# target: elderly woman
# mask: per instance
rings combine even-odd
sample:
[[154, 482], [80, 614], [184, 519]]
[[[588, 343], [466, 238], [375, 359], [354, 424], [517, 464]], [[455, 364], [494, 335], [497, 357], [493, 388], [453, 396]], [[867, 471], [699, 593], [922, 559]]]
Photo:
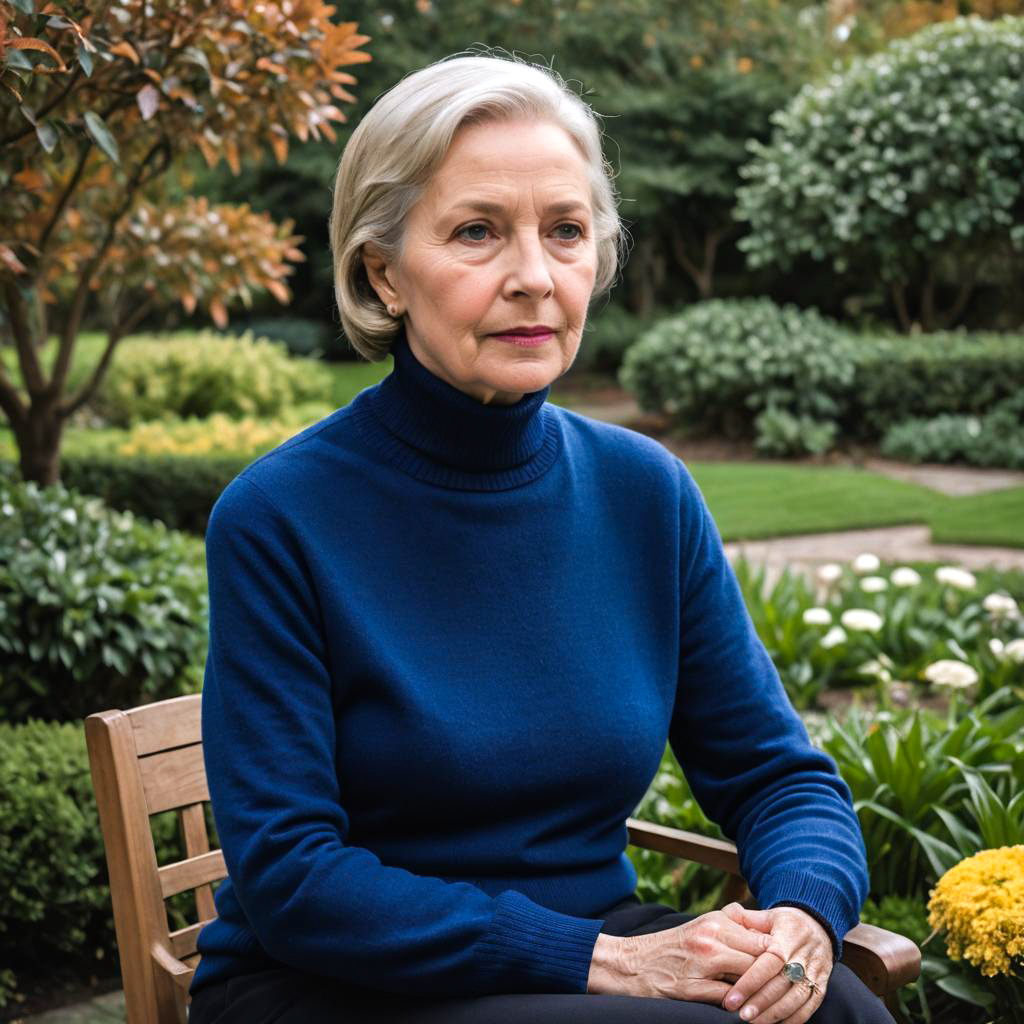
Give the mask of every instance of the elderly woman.
[[[338, 304], [347, 337], [369, 360], [394, 355], [394, 372], [324, 420], [250, 465], [218, 500], [207, 534], [212, 626], [202, 705], [205, 754], [215, 820], [230, 876], [216, 894], [218, 917], [201, 932], [191, 1024], [286, 1022], [564, 1022], [712, 1024], [731, 1020], [874, 1024], [892, 1019], [851, 973], [834, 962], [866, 892], [864, 849], [848, 793], [829, 758], [812, 747], [752, 626], [714, 524], [687, 468], [654, 440], [547, 404], [549, 389], [578, 355], [589, 305], [614, 282], [623, 235], [596, 114], [551, 71], [516, 59], [478, 55], [444, 60], [410, 75], [379, 99], [352, 135], [338, 168], [331, 227]], [[762, 910], [728, 907], [693, 919], [637, 899], [625, 825], [658, 768], [667, 739], [702, 806], [738, 842], [744, 872]]]

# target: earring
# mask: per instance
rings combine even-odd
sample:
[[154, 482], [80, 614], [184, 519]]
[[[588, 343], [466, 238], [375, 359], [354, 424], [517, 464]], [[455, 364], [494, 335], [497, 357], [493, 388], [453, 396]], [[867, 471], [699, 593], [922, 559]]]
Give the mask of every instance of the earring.
[[388, 304], [387, 309], [389, 313], [392, 317], [397, 317], [398, 313], [397, 306], [392, 304]]

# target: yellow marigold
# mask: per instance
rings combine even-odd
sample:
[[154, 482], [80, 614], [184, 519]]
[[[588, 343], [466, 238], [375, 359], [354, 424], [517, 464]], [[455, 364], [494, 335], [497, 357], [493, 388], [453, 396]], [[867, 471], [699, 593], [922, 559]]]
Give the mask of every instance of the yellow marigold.
[[986, 976], [1011, 975], [1012, 961], [1024, 959], [1024, 844], [983, 851], [965, 859], [945, 873], [932, 891], [929, 902], [929, 922], [934, 929], [945, 929], [948, 953], [953, 960], [966, 959]]

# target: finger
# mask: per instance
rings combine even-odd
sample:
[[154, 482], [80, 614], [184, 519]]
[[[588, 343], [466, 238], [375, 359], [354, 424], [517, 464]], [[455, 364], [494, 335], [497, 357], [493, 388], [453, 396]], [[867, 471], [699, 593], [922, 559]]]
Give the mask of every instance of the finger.
[[779, 975], [783, 962], [778, 955], [769, 951], [762, 954], [731, 988], [722, 1004], [726, 1010], [735, 1011], [745, 1004], [753, 996]]
[[722, 922], [718, 932], [718, 936], [721, 942], [733, 949], [745, 953], [752, 957], [759, 957], [768, 950], [772, 942], [772, 936], [759, 931], [755, 931], [727, 920]]
[[722, 913], [726, 914], [735, 923], [764, 932], [770, 932], [772, 928], [772, 921], [770, 912], [749, 910], [737, 902], [733, 902], [722, 908]]
[[681, 990], [678, 998], [689, 1001], [696, 1001], [720, 1006], [729, 987], [727, 983], [709, 979], [688, 979], [685, 986], [685, 991]]
[[753, 1013], [763, 1012], [777, 1003], [790, 992], [792, 985], [783, 975], [777, 975], [758, 991], [750, 996], [745, 1005], [754, 1008]]
[[741, 1020], [756, 1024], [778, 1024], [802, 1010], [811, 999], [811, 991], [807, 985], [802, 983], [790, 983], [790, 988], [784, 995], [769, 1006], [760, 1006], [752, 1000], [743, 1006], [739, 1013]]
[[824, 997], [824, 993], [818, 993], [794, 1014], [784, 1020], [781, 1024], [806, 1024], [817, 1010], [823, 1001]]

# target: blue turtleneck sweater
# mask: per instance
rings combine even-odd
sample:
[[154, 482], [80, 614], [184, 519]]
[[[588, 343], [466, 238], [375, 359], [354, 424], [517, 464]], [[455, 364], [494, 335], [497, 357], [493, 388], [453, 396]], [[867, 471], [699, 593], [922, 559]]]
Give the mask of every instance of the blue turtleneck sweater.
[[856, 920], [866, 885], [863, 846], [847, 790], [828, 757], [812, 748], [755, 633], [702, 496], [682, 462], [643, 435], [546, 404], [547, 388], [508, 406], [484, 405], [428, 372], [399, 336], [393, 373], [336, 412], [252, 464], [224, 491], [213, 512], [206, 537], [212, 621], [203, 696], [204, 751], [216, 824], [230, 876], [215, 894], [219, 918], [201, 931], [194, 991], [213, 981], [280, 963], [368, 988], [408, 993], [583, 992], [603, 912], [633, 893], [637, 877], [626, 855], [626, 820], [643, 797], [669, 741], [703, 809], [738, 841], [744, 874], [763, 907], [789, 902], [814, 912], [839, 939]]

